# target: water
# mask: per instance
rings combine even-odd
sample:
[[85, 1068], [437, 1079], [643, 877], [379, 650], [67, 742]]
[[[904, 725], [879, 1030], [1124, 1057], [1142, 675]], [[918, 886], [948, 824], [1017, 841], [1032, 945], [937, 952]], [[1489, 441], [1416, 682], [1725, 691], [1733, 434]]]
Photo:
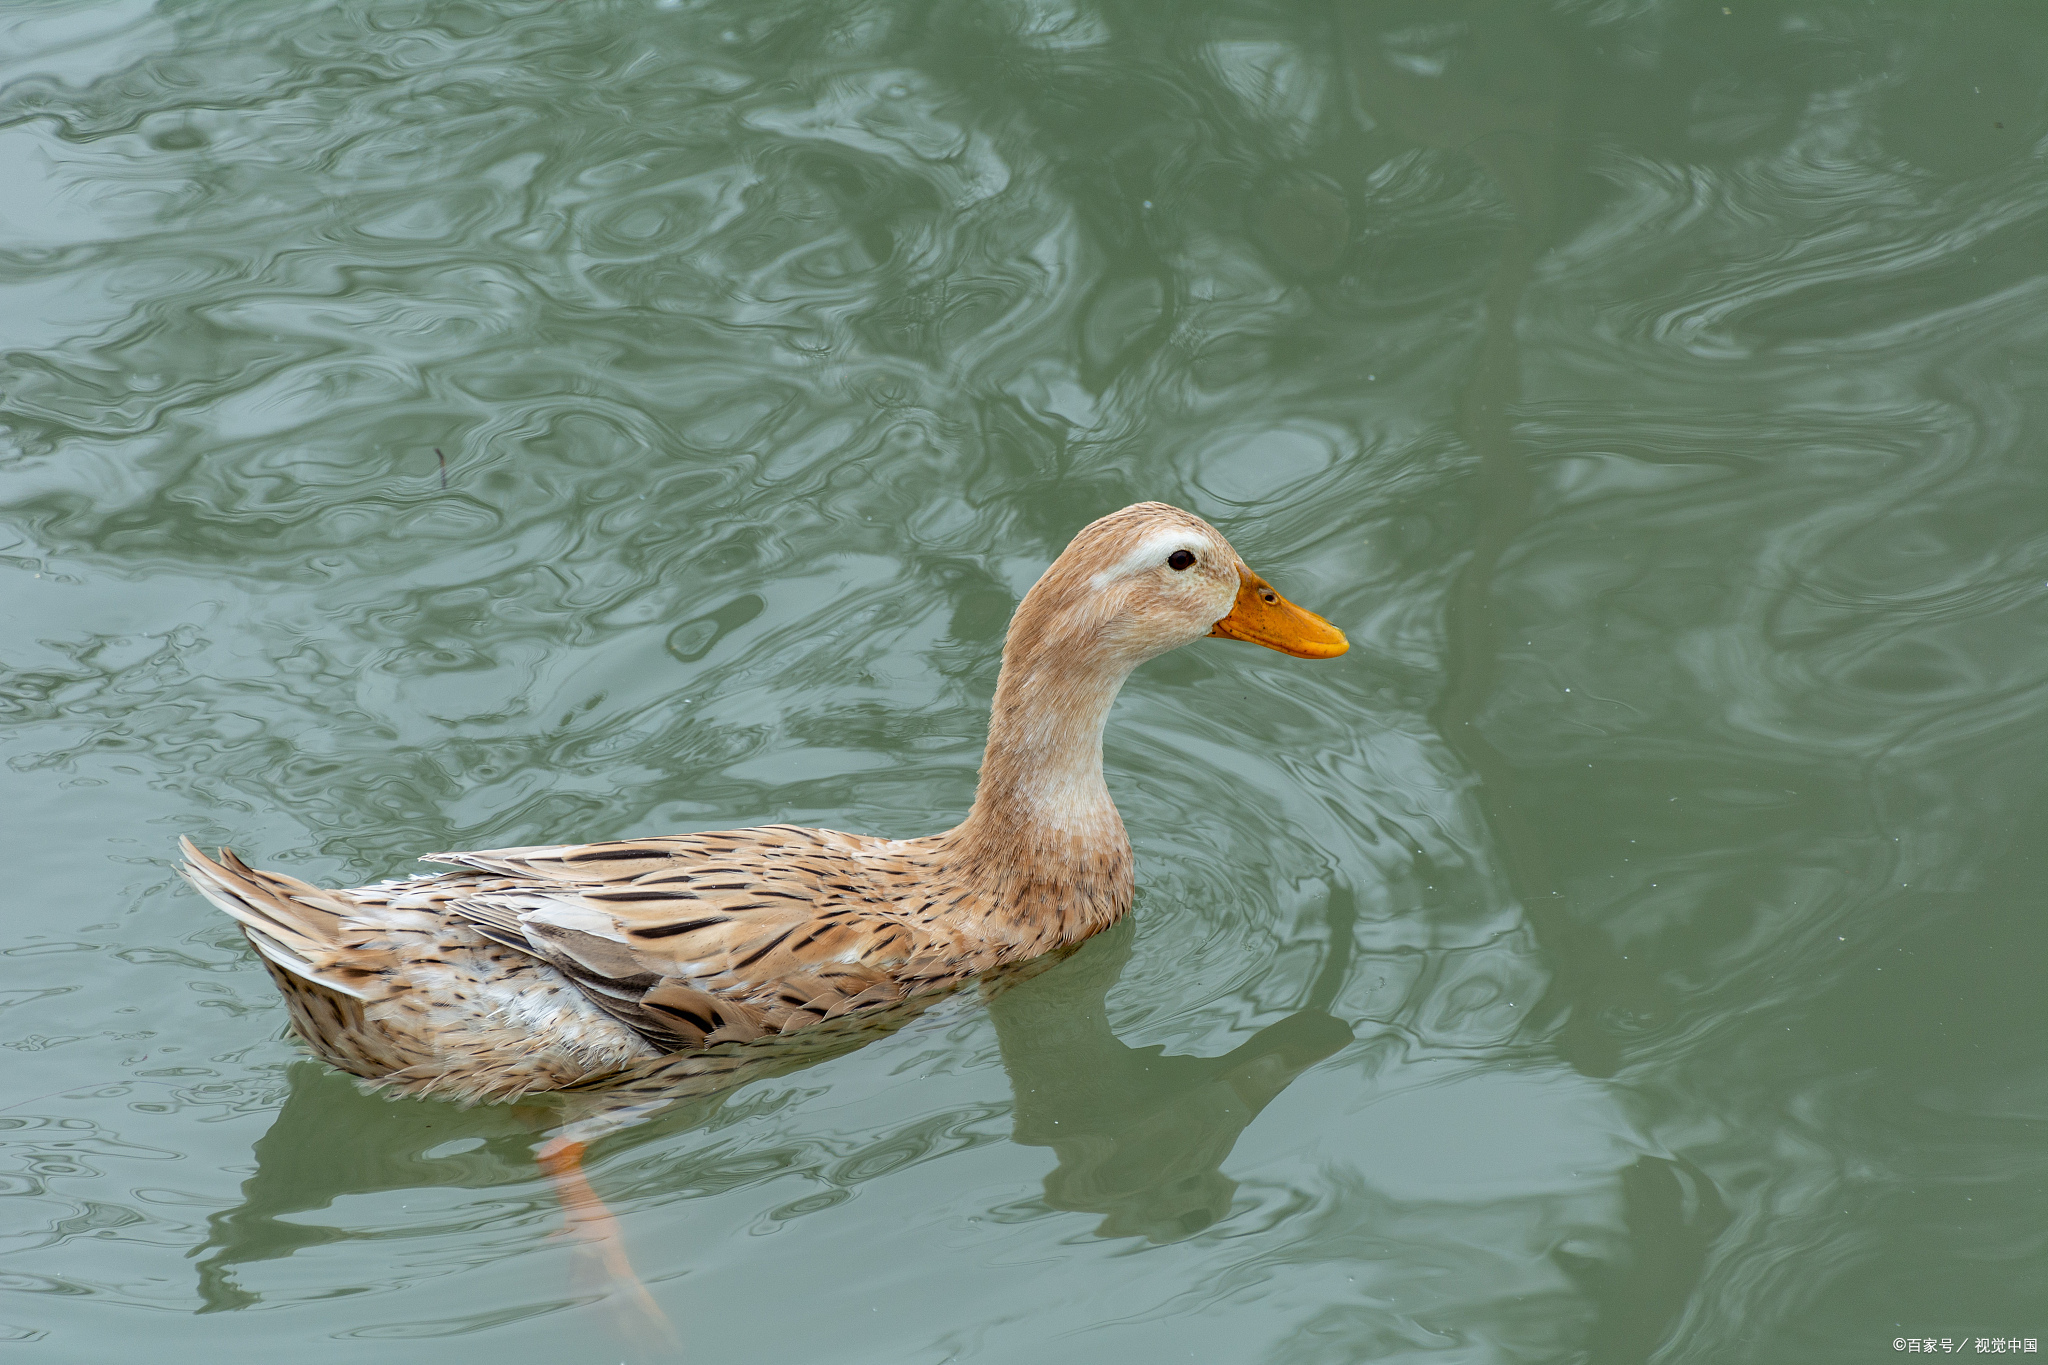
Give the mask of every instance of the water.
[[1210, 641], [1142, 668], [1112, 718], [1107, 759], [1143, 887], [1131, 924], [1004, 996], [960, 995], [865, 1049], [664, 1113], [593, 1154], [640, 1271], [699, 1361], [762, 1355], [854, 1361], [1873, 1361], [1903, 1337], [2048, 1338], [2048, 943], [2036, 850], [2047, 809], [2048, 19], [2032, 4], [1413, 4], [175, 3], [15, 0], [0, 17], [0, 711], [11, 907], [0, 940], [1, 1335], [33, 1361], [625, 1359], [615, 1303], [579, 1283], [522, 1113], [372, 1099], [294, 1051], [279, 1000], [235, 930], [170, 875], [177, 834], [342, 885], [398, 872], [420, 851], [792, 821], [901, 835], [935, 832], [966, 808], [1008, 611], [1078, 525], [1125, 502], [1158, 497], [1210, 516], [1274, 584], [1351, 632], [1353, 653], [1326, 665]]

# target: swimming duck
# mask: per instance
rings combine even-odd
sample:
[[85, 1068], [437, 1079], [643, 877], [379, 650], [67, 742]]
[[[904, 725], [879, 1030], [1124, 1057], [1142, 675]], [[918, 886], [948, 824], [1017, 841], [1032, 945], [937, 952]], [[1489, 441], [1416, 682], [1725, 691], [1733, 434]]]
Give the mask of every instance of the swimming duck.
[[1129, 909], [1133, 890], [1131, 847], [1102, 775], [1103, 725], [1121, 685], [1139, 663], [1207, 635], [1246, 640], [1303, 658], [1334, 658], [1349, 647], [1338, 628], [1283, 599], [1201, 518], [1162, 503], [1137, 503], [1085, 526], [1025, 596], [1009, 624], [976, 797], [964, 822], [937, 836], [897, 840], [785, 825], [608, 842], [427, 854], [423, 860], [460, 868], [339, 891], [250, 867], [225, 848], [216, 862], [184, 839], [186, 878], [239, 924], [288, 1001], [295, 1030], [329, 1064], [393, 1089], [485, 1101], [591, 1084], [652, 1059], [788, 1035], [834, 1019], [880, 1011], [998, 968], [1071, 946], [1113, 924]]

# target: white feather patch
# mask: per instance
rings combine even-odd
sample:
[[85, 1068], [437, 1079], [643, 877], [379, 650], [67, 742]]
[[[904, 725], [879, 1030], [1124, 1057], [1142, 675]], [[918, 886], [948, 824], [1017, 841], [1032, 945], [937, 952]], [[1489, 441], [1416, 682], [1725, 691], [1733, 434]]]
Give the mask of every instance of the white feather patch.
[[[628, 942], [616, 920], [608, 913], [594, 908], [569, 904], [559, 900], [536, 897], [538, 904], [521, 899], [518, 915], [523, 922], [542, 924], [591, 935], [624, 944]], [[500, 902], [514, 901], [513, 896], [502, 895], [490, 898]]]
[[1213, 549], [1209, 540], [1193, 528], [1177, 526], [1155, 531], [1143, 539], [1119, 561], [1094, 575], [1090, 581], [1093, 588], [1100, 589], [1117, 580], [1161, 565], [1176, 549], [1186, 549], [1200, 557]]

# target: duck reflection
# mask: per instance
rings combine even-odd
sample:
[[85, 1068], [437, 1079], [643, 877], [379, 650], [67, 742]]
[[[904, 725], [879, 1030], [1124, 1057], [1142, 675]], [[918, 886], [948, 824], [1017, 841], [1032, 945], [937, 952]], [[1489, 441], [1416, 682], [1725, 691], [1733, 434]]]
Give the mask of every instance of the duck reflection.
[[1059, 967], [995, 991], [990, 1009], [1014, 1095], [1014, 1141], [1053, 1149], [1059, 1166], [1044, 1178], [1045, 1200], [1052, 1208], [1105, 1215], [1095, 1232], [1104, 1237], [1139, 1236], [1161, 1243], [1197, 1233], [1227, 1215], [1237, 1185], [1220, 1169], [1242, 1133], [1263, 1108], [1305, 1070], [1353, 1041], [1352, 1029], [1313, 1005], [1264, 1028], [1236, 1049], [1217, 1058], [1165, 1054], [1160, 1046], [1133, 1048], [1116, 1037], [1107, 1024], [1106, 996], [1128, 960], [1132, 936], [1128, 923], [1088, 944]]
[[[1166, 1055], [1161, 1047], [1129, 1047], [1107, 1025], [1106, 996], [1129, 960], [1133, 935], [1129, 920], [1064, 958], [983, 986], [1014, 1097], [1014, 1141], [1053, 1149], [1059, 1164], [1045, 1179], [1046, 1203], [1057, 1209], [1104, 1215], [1097, 1234], [1170, 1241], [1198, 1231], [1227, 1216], [1236, 1186], [1221, 1170], [1240, 1135], [1265, 1106], [1307, 1068], [1351, 1042], [1352, 1030], [1317, 1006], [1305, 1008], [1261, 1030], [1239, 1047], [1218, 1057]], [[234, 1269], [336, 1241], [393, 1236], [289, 1220], [291, 1216], [325, 1209], [344, 1197], [405, 1189], [535, 1185], [534, 1142], [564, 1117], [552, 1102], [468, 1108], [364, 1094], [351, 1079], [308, 1059], [292, 1065], [288, 1094], [270, 1129], [253, 1146], [258, 1169], [243, 1184], [240, 1204], [211, 1216], [208, 1239], [196, 1250], [202, 1311], [238, 1310], [260, 1298], [240, 1285]], [[618, 1130], [613, 1140], [637, 1145], [702, 1127], [740, 1093], [738, 1086], [715, 1094], [686, 1096], [653, 1120]], [[642, 1097], [610, 1123], [635, 1122], [648, 1112]]]
[[208, 1239], [196, 1250], [202, 1313], [253, 1306], [260, 1297], [240, 1287], [233, 1270], [238, 1265], [286, 1257], [302, 1249], [385, 1234], [287, 1220], [291, 1215], [325, 1210], [347, 1196], [394, 1190], [451, 1187], [478, 1189], [532, 1182], [536, 1177], [532, 1148], [537, 1132], [533, 1114], [513, 1105], [463, 1110], [447, 1103], [395, 1101], [361, 1091], [353, 1079], [308, 1058], [290, 1066], [288, 1094], [269, 1130], [254, 1143], [255, 1172], [242, 1184], [240, 1203], [210, 1216]]

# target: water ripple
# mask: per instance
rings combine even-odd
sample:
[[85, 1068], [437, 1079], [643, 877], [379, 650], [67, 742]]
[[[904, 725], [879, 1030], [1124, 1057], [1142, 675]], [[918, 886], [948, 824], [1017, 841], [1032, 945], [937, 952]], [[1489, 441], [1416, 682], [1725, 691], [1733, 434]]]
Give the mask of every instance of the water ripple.
[[386, 876], [420, 849], [790, 820], [913, 835], [948, 824], [969, 802], [1004, 621], [1076, 525], [1129, 500], [1166, 497], [1212, 518], [1289, 595], [1341, 622], [1359, 648], [1323, 667], [1217, 642], [1148, 664], [1117, 707], [1106, 756], [1144, 882], [1134, 924], [1035, 979], [950, 1000], [861, 1050], [665, 1114], [601, 1147], [596, 1167], [648, 1279], [705, 1353], [756, 1350], [760, 1321], [842, 1357], [1024, 1359], [1083, 1331], [1098, 1354], [1332, 1361], [1420, 1351], [1598, 1359], [1830, 1358], [1900, 1330], [2013, 1332], [2041, 1246], [2037, 824], [2048, 541], [2040, 531], [2047, 31], [2022, 8], [1654, 3], [1439, 11], [892, 3], [36, 4], [0, 20], [0, 734], [23, 893], [0, 950], [3, 1194], [18, 1199], [0, 1337], [147, 1344], [173, 1357], [430, 1336], [451, 1360], [521, 1349], [585, 1355], [605, 1310], [561, 1295], [567, 1264], [526, 1148], [548, 1113], [386, 1103], [294, 1057], [268, 984], [231, 929], [174, 886], [160, 858], [174, 833], [224, 840], [317, 879]]

